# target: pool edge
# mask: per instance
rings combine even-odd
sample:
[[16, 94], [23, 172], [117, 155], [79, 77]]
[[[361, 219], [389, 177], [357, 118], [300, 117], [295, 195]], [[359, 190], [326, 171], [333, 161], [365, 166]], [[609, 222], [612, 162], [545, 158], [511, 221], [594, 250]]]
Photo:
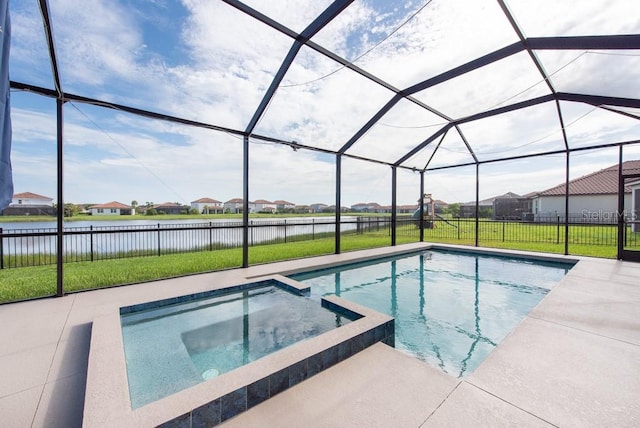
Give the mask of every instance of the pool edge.
[[[119, 311], [94, 320], [90, 345], [83, 419], [83, 427], [126, 426], [150, 426], [204, 424], [211, 426], [221, 423], [242, 412], [378, 342], [394, 345], [394, 322], [393, 318], [334, 296], [325, 297], [322, 304], [360, 315], [362, 317], [344, 326], [286, 348], [226, 374], [133, 410], [130, 403]], [[299, 289], [301, 284], [279, 275], [269, 275], [260, 279], [277, 279]], [[258, 277], [249, 282], [259, 282]]]

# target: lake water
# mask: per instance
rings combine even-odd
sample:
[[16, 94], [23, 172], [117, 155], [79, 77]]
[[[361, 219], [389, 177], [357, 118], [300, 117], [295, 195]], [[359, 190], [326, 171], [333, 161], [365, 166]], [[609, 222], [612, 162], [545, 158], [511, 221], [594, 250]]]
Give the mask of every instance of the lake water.
[[[170, 220], [147, 219], [114, 221], [73, 221], [64, 223], [65, 236], [64, 240], [65, 254], [74, 254], [95, 256], [136, 251], [149, 256], [151, 252], [175, 252], [200, 248], [205, 249], [242, 246], [243, 234], [242, 219], [212, 219], [208, 221], [200, 219]], [[263, 218], [250, 220], [249, 245], [286, 240], [292, 236], [335, 233], [335, 217], [290, 217], [288, 218]], [[3, 233], [2, 244], [4, 255], [56, 254], [56, 221], [49, 222], [14, 222], [0, 223]], [[355, 230], [357, 226], [354, 221], [356, 217], [346, 216], [341, 218], [341, 231]], [[11, 236], [24, 233], [31, 236]]]

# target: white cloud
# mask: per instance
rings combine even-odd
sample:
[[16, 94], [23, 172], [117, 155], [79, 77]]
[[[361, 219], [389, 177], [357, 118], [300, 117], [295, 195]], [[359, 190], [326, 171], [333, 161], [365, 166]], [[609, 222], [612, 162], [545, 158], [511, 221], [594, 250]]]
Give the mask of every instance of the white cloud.
[[[245, 129], [293, 41], [222, 2], [204, 0], [137, 2], [61, 0], [51, 3], [56, 40], [65, 90], [231, 128]], [[229, 135], [144, 119], [119, 112], [76, 104], [89, 119], [69, 105], [65, 106], [65, 182], [68, 197], [76, 201], [191, 200], [204, 196], [225, 200], [242, 195], [242, 141]], [[394, 94], [345, 68], [333, 74], [340, 66], [308, 48], [301, 49], [255, 132], [328, 149], [339, 149]], [[453, 1], [435, 0], [399, 30], [356, 63], [401, 88], [422, 80], [518, 40], [495, 1]], [[250, 198], [286, 199], [296, 203], [335, 202], [335, 166], [333, 157], [306, 151], [251, 143]], [[415, 95], [420, 99], [456, 117], [546, 93], [545, 84], [518, 95], [541, 79], [531, 60], [523, 53]], [[470, 144], [484, 159], [557, 148], [562, 142], [554, 103], [461, 126]], [[353, 60], [405, 22], [424, 2], [355, 2], [313, 40]], [[394, 162], [438, 129], [443, 120], [403, 100], [348, 153]], [[638, 57], [610, 57], [588, 53], [555, 75], [553, 81], [566, 90], [639, 97], [640, 89], [632, 71], [638, 69]], [[40, 154], [27, 161], [29, 149], [55, 148], [55, 118], [51, 109], [34, 108], [32, 103], [19, 103], [13, 110], [16, 140], [14, 162], [20, 184], [37, 193], [42, 182], [34, 179], [35, 160], [48, 159]], [[624, 15], [617, 2], [600, 14], [593, 13], [605, 3], [580, 2], [571, 9], [584, 14], [574, 21], [542, 13], [551, 24], [527, 14], [528, 2], [508, 2], [530, 35], [573, 28], [580, 35], [599, 25], [616, 32], [640, 31], [635, 20]], [[21, 81], [46, 81], [48, 62], [41, 59], [44, 50], [40, 16], [19, 8], [14, 20], [13, 79]], [[343, 166], [343, 205], [373, 201], [390, 204], [391, 168], [346, 159]], [[567, 127], [569, 138], [578, 145], [638, 138], [638, 122], [618, 115], [595, 112]], [[494, 196], [513, 183], [507, 191], [523, 192], [531, 182], [539, 187], [549, 176], [538, 167], [519, 171], [506, 164], [482, 179], [483, 196]], [[474, 199], [474, 167], [426, 174], [435, 197], [449, 201]], [[255, 2], [254, 8], [298, 31], [306, 27], [330, 2], [313, 2], [303, 7], [296, 1]], [[471, 160], [460, 137], [451, 129], [432, 165]], [[547, 72], [554, 72], [581, 53], [540, 53]], [[398, 203], [414, 203], [418, 174], [405, 173]], [[423, 168], [437, 142], [406, 163]], [[587, 109], [562, 103], [570, 123]], [[587, 157], [580, 167], [587, 168], [593, 159]], [[42, 170], [51, 173], [51, 160]]]

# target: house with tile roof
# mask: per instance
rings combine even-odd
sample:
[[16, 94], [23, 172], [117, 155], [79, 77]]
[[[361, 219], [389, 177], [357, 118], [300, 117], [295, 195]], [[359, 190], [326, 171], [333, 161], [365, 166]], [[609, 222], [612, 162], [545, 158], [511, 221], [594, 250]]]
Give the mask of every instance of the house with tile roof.
[[316, 203], [309, 205], [309, 212], [312, 213], [321, 213], [328, 209], [328, 205], [323, 203]]
[[350, 207], [351, 211], [356, 212], [374, 213], [379, 212], [384, 212], [384, 211], [380, 205], [376, 202], [371, 202], [367, 203], [359, 203], [355, 204]]
[[277, 200], [272, 203], [276, 205], [278, 213], [279, 212], [291, 212], [295, 210], [297, 206], [293, 203], [283, 200]]
[[277, 206], [275, 203], [265, 200], [260, 199], [253, 202], [255, 211], [256, 212], [260, 212], [264, 213], [266, 212], [271, 213], [275, 213], [277, 210]]
[[178, 203], [170, 202], [164, 202], [166, 203], [156, 204], [152, 207], [159, 213], [163, 213], [169, 215], [173, 215], [184, 214], [188, 212], [190, 207], [188, 206], [182, 205]]
[[20, 193], [15, 193], [12, 198], [12, 201], [6, 209], [1, 214], [7, 216], [12, 215], [47, 215], [51, 216], [56, 214], [56, 210], [53, 205], [53, 199], [49, 197], [29, 192], [24, 192]]
[[94, 205], [89, 208], [91, 216], [112, 215], [131, 215], [136, 213], [131, 206], [123, 204], [116, 201], [112, 201], [107, 203]]
[[[224, 202], [223, 207], [225, 213], [243, 213], [243, 208], [244, 200], [241, 198], [234, 198]], [[249, 213], [255, 213], [255, 204], [249, 200], [248, 206], [249, 204]]]
[[53, 198], [29, 192], [23, 192], [14, 194], [12, 199], [11, 206], [46, 206], [53, 207]]
[[[602, 222], [613, 223], [617, 222], [618, 196], [618, 164], [607, 168], [591, 173], [573, 180], [569, 181], [569, 220], [579, 222]], [[532, 209], [534, 217], [537, 221], [544, 221], [550, 218], [558, 218], [563, 222], [565, 218], [565, 204], [566, 184], [562, 183], [544, 191], [536, 193], [532, 198]], [[624, 174], [640, 174], [640, 160], [624, 161], [622, 168]], [[625, 206], [631, 206], [631, 189], [628, 185], [625, 189]]]
[[208, 197], [204, 197], [193, 201], [190, 204], [191, 208], [192, 208], [203, 214], [215, 214], [222, 213], [224, 208], [222, 202]]

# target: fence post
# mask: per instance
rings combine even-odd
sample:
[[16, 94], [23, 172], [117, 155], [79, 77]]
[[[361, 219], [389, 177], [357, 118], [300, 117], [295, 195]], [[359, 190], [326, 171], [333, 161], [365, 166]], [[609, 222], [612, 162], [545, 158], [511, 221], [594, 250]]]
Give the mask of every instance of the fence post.
[[502, 224], [502, 242], [505, 242], [505, 226], [506, 222], [503, 221]]
[[285, 218], [284, 223], [284, 243], [287, 243], [287, 223]]
[[212, 251], [213, 249], [213, 238], [212, 236], [213, 232], [213, 228], [211, 220], [209, 223], [209, 251]]
[[157, 232], [158, 250], [158, 256], [162, 255], [161, 254], [161, 236], [160, 229], [161, 225], [159, 222], [157, 225]]
[[457, 217], [457, 239], [460, 240], [460, 217]]
[[0, 228], [0, 269], [4, 269], [4, 256], [3, 245], [4, 237], [3, 228]]
[[90, 261], [94, 262], [94, 242], [93, 229], [93, 225], [90, 225]]
[[557, 216], [557, 230], [556, 243], [559, 244], [560, 242], [559, 237], [560, 239], [560, 216]]

